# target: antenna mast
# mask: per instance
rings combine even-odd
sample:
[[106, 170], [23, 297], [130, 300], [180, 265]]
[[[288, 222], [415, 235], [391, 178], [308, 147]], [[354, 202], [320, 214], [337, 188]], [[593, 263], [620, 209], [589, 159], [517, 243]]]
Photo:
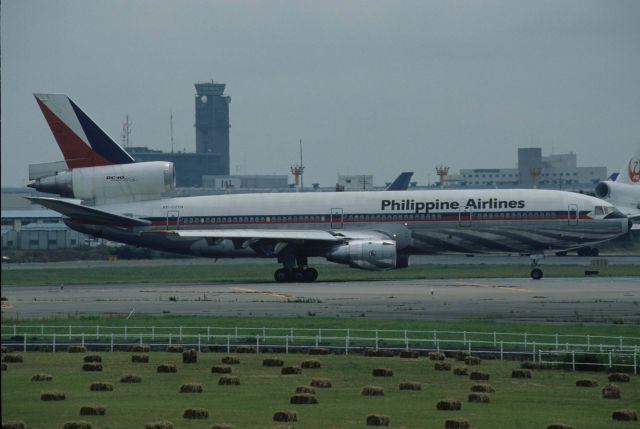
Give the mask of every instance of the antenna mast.
[[170, 135], [171, 149], [171, 153], [174, 153], [174, 138], [173, 123], [173, 119], [172, 110], [170, 110]]
[[131, 131], [131, 130], [133, 123], [129, 121], [129, 118], [128, 113], [125, 118], [125, 122], [123, 124], [121, 134], [121, 140], [124, 147], [127, 148], [129, 147], [129, 142]]

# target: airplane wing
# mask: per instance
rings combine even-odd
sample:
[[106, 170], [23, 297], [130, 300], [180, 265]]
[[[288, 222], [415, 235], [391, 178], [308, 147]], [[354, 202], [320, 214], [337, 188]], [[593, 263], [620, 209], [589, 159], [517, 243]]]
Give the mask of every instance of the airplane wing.
[[149, 226], [151, 222], [143, 219], [135, 218], [116, 214], [97, 209], [92, 207], [84, 206], [73, 200], [44, 197], [24, 197], [27, 199], [64, 215], [73, 220], [100, 225], [128, 227], [139, 226]]
[[145, 232], [145, 234], [162, 234], [173, 239], [196, 239], [201, 238], [217, 240], [224, 239], [264, 240], [285, 241], [299, 241], [342, 242], [344, 238], [327, 231], [317, 230], [297, 230], [275, 229], [215, 229], [213, 230], [158, 230]]

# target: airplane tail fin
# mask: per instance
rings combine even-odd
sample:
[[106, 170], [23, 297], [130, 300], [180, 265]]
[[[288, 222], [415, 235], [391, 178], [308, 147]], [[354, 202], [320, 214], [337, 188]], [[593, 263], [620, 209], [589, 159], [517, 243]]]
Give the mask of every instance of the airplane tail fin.
[[76, 168], [131, 163], [136, 162], [124, 149], [113, 140], [80, 109], [70, 98], [63, 94], [33, 94], [64, 156], [65, 162], [70, 169]]
[[410, 184], [410, 182], [413, 172], [402, 172], [385, 190], [390, 191], [407, 190]]
[[636, 185], [640, 186], [640, 147], [638, 147], [635, 153], [621, 169], [620, 172], [615, 181], [619, 183], [623, 183], [632, 185]]

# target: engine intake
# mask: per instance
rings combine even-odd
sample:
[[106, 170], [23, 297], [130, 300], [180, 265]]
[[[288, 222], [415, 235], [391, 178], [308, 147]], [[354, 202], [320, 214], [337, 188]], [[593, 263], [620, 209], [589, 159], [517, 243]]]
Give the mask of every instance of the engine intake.
[[595, 189], [595, 195], [599, 198], [606, 198], [610, 196], [611, 190], [609, 185], [605, 182], [602, 182], [598, 183]]
[[397, 254], [395, 241], [389, 240], [354, 240], [333, 249], [326, 255], [327, 260], [338, 263], [347, 264], [351, 267], [369, 270], [392, 269], [397, 267]]
[[161, 161], [147, 162], [78, 168], [60, 172], [55, 175], [38, 179], [27, 185], [41, 192], [57, 194], [64, 197], [76, 198], [101, 203], [140, 201], [159, 198], [162, 193], [175, 189], [175, 169], [173, 163]]

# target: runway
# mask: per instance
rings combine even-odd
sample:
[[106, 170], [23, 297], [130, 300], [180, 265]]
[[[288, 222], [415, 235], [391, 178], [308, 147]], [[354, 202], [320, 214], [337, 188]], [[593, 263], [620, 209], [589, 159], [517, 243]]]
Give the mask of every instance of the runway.
[[546, 278], [542, 280], [520, 279], [405, 280], [364, 282], [329, 282], [281, 284], [274, 283], [228, 284], [136, 284], [45, 286], [2, 286], [2, 295], [7, 298], [10, 308], [2, 308], [3, 317], [35, 318], [83, 313], [103, 314], [126, 314], [130, 313], [217, 316], [307, 316], [384, 319], [449, 320], [498, 320], [511, 321], [609, 323], [616, 321], [628, 324], [640, 324], [640, 283], [637, 277], [596, 277], [592, 278]]

